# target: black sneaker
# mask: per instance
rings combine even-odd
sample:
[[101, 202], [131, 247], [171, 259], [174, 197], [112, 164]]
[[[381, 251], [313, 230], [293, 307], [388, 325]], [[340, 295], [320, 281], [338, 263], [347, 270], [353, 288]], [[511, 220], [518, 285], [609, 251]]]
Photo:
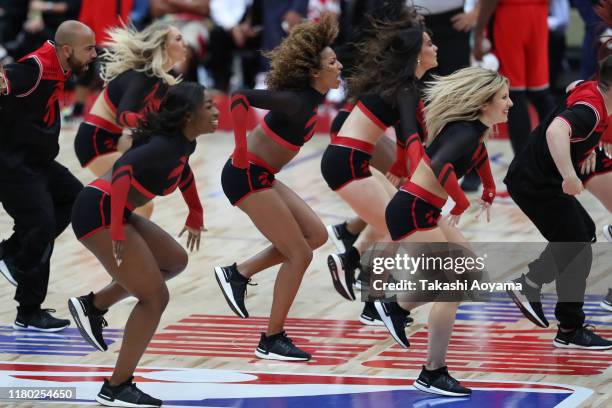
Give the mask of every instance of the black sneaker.
[[70, 325], [70, 320], [64, 319], [59, 319], [54, 317], [49, 313], [55, 313], [56, 309], [38, 309], [38, 310], [26, 312], [18, 311], [16, 319], [13, 325], [13, 329], [18, 330], [27, 330], [45, 332], [56, 332], [62, 330]]
[[255, 353], [258, 358], [271, 360], [288, 361], [310, 361], [311, 355], [295, 346], [290, 338], [286, 334], [284, 330], [283, 332], [267, 337], [266, 337], [265, 333], [261, 333], [260, 341]]
[[358, 273], [357, 277], [353, 284], [354, 291], [355, 290], [360, 290], [363, 288], [367, 288], [369, 285], [369, 277], [366, 271], [365, 273], [362, 268], [358, 267], [357, 269]]
[[251, 284], [251, 279], [247, 279], [238, 272], [236, 263], [229, 266], [223, 267], [218, 266], [214, 268], [215, 277], [229, 306], [235, 314], [242, 318], [248, 318], [249, 316], [248, 312], [245, 306], [244, 301], [247, 291], [247, 285], [255, 286], [257, 284]]
[[75, 297], [70, 298], [68, 302], [69, 310], [83, 338], [96, 349], [100, 351], [106, 351], [108, 347], [103, 338], [103, 328], [109, 326], [103, 316], [107, 312], [98, 310], [93, 306], [93, 292], [85, 296]]
[[357, 239], [359, 234], [355, 235], [351, 234], [347, 229], [347, 222], [342, 223], [334, 225], [328, 225], [326, 228], [328, 232], [329, 237], [336, 247], [339, 253], [343, 253], [347, 251], [354, 243]]
[[559, 327], [556, 337], [553, 341], [553, 346], [560, 348], [582, 349], [595, 350], [605, 350], [612, 349], [612, 341], [604, 339], [598, 335], [594, 333], [595, 328], [590, 325], [586, 325], [571, 332], [562, 332]]
[[[365, 302], [364, 308], [361, 314], [359, 319], [362, 324], [369, 326], [383, 326], [385, 325], [377, 311], [375, 307], [373, 302]], [[413, 319], [408, 315], [411, 313], [406, 311], [406, 328], [413, 324]]]
[[23, 273], [17, 269], [9, 258], [5, 255], [5, 251], [0, 244], [0, 272], [13, 286], [17, 286], [19, 278]]
[[601, 307], [606, 310], [612, 312], [612, 289], [608, 289], [608, 293], [606, 297], [604, 298], [600, 304]]
[[461, 187], [464, 192], [477, 192], [481, 184], [480, 178], [476, 171], [471, 171], [463, 177], [462, 184], [461, 182]]
[[334, 287], [339, 294], [348, 300], [355, 300], [356, 298], [353, 290], [354, 272], [353, 270], [346, 270], [346, 259], [344, 254], [332, 254], [328, 256], [327, 261], [328, 266], [333, 282]]
[[405, 333], [405, 327], [407, 326], [408, 316], [408, 312], [402, 308], [394, 301], [373, 301], [374, 305], [382, 321], [392, 336], [398, 344], [404, 348], [409, 348], [410, 344]]
[[106, 378], [100, 391], [95, 398], [98, 403], [104, 406], [119, 407], [161, 407], [163, 402], [161, 400], [154, 398], [137, 388], [136, 384], [132, 382], [133, 377], [123, 383], [116, 386], [111, 386]]
[[470, 396], [472, 392], [471, 389], [464, 387], [455, 379], [449, 374], [446, 366], [430, 371], [423, 366], [423, 368], [418, 378], [413, 385], [419, 390], [429, 393], [447, 396], [460, 397], [466, 397]]
[[511, 281], [522, 286], [521, 290], [508, 289], [507, 292], [510, 297], [520, 310], [525, 317], [538, 326], [545, 328], [549, 327], [549, 323], [543, 311], [541, 300], [541, 290], [538, 288], [534, 288], [527, 284], [525, 274], [523, 274], [518, 278]]
[[608, 224], [610, 225], [604, 225], [603, 230], [603, 234], [607, 241], [612, 242], [612, 224]]

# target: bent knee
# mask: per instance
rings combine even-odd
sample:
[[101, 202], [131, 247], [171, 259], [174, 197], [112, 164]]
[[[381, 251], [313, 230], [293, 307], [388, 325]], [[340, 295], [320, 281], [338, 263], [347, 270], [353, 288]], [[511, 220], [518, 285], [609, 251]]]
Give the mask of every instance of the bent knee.
[[328, 239], [328, 235], [327, 231], [325, 227], [322, 223], [319, 223], [314, 231], [306, 238], [311, 249], [314, 250], [319, 248], [326, 243]]

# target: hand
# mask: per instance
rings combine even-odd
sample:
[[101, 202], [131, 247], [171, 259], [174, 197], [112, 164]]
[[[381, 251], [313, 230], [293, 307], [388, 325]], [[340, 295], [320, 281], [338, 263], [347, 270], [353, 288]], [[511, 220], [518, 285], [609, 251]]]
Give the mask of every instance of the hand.
[[192, 253], [194, 248], [198, 251], [200, 246], [201, 234], [203, 231], [207, 231], [203, 225], [200, 229], [195, 229], [187, 226], [186, 225], [179, 234], [179, 238], [187, 231], [188, 233], [186, 246]]
[[482, 32], [480, 33], [476, 33], [474, 37], [474, 43], [473, 47], [472, 52], [474, 59], [481, 62], [484, 54], [483, 50], [483, 46], [484, 36]]
[[593, 150], [589, 156], [585, 159], [582, 162], [580, 166], [580, 171], [582, 175], [587, 175], [595, 171], [596, 163], [596, 158], [597, 156], [595, 151]]
[[446, 219], [446, 220], [449, 225], [453, 227], [457, 227], [459, 223], [461, 216], [462, 215], [457, 215], [449, 214]]
[[582, 182], [577, 176], [572, 176], [563, 180], [562, 185], [563, 192], [569, 195], [575, 196], [581, 193], [584, 189]]
[[490, 222], [491, 217], [490, 216], [490, 212], [491, 204], [479, 198], [480, 209], [476, 215], [476, 219], [479, 219], [482, 214], [486, 212], [486, 222]]
[[36, 17], [38, 18], [32, 18], [27, 20], [24, 24], [24, 30], [30, 33], [37, 33], [43, 30], [44, 28], [44, 23], [41, 17]]
[[455, 30], [464, 32], [468, 32], [475, 27], [477, 21], [478, 15], [475, 9], [467, 13], [461, 13], [454, 15], [451, 19], [452, 25]]
[[393, 186], [397, 188], [401, 184], [402, 180], [402, 177], [395, 175], [390, 172], [387, 172], [386, 174], [386, 178], [390, 181]]
[[290, 10], [284, 15], [283, 20], [284, 21], [288, 24], [289, 31], [296, 25], [302, 22], [303, 18], [300, 14], [293, 10]]
[[8, 94], [8, 81], [6, 75], [6, 73], [1, 63], [0, 66], [0, 95], [4, 95]]
[[113, 255], [117, 263], [118, 268], [121, 265], [122, 261], [123, 251], [123, 247], [124, 241], [119, 241], [113, 240], [112, 243], [112, 247]]
[[607, 158], [612, 159], [612, 143], [604, 143], [603, 146], [604, 152]]

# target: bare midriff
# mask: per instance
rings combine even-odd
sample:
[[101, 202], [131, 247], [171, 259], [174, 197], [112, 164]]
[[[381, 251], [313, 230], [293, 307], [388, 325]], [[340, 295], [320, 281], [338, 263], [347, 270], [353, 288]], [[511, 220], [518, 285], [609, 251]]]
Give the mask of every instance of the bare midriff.
[[98, 96], [91, 109], [90, 114], [100, 117], [117, 126], [121, 127], [116, 121], [116, 116], [115, 114], [105, 99], [104, 93], [107, 91], [103, 90]]
[[299, 151], [294, 151], [282, 146], [266, 135], [261, 127], [258, 125], [250, 134], [247, 140], [248, 151], [261, 159], [271, 167], [279, 170], [292, 160], [297, 155]]
[[448, 194], [440, 184], [437, 178], [425, 160], [421, 159], [421, 160], [409, 181], [419, 186], [432, 194], [445, 200], [448, 198]]
[[375, 145], [384, 133], [385, 129], [383, 129], [364, 114], [360, 109], [354, 108], [349, 115], [342, 126], [338, 134], [339, 137], [346, 137], [362, 141], [370, 144]]

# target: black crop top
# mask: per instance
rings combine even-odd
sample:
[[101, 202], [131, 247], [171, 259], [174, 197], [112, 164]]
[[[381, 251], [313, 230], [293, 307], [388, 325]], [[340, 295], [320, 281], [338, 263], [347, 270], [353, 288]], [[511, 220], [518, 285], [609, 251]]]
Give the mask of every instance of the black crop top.
[[316, 123], [317, 108], [323, 101], [325, 96], [309, 86], [306, 90], [293, 91], [243, 90], [232, 94], [231, 110], [234, 123], [236, 146], [233, 163], [238, 167], [245, 168], [247, 148], [246, 143], [246, 126], [247, 114], [251, 105], [258, 108], [269, 110], [261, 124], [265, 133], [281, 146], [293, 151], [298, 151], [314, 134]]
[[167, 92], [168, 86], [162, 79], [154, 76], [150, 76], [144, 73], [133, 70], [129, 70], [120, 74], [108, 83], [107, 87], [104, 90], [104, 96], [107, 103], [113, 111], [116, 117], [116, 121], [120, 126], [133, 128], [137, 126], [139, 121], [144, 118], [144, 115], [149, 112], [158, 110], [161, 100]]
[[145, 144], [133, 147], [120, 157], [114, 165], [113, 170], [111, 190], [111, 234], [114, 240], [124, 240], [122, 220], [124, 210], [128, 204], [128, 195], [132, 189], [148, 198], [167, 195], [179, 187], [189, 208], [189, 214], [186, 225], [192, 228], [200, 228], [203, 224], [203, 210], [198, 195], [192, 171], [188, 163], [189, 156], [195, 151], [196, 142], [187, 140], [181, 133], [174, 136], [156, 135]]
[[[423, 153], [422, 145], [427, 135], [424, 120], [424, 106], [419, 89], [398, 91], [397, 100], [394, 105], [377, 94], [367, 94], [359, 97], [356, 106], [374, 123], [383, 131], [391, 126], [395, 126], [396, 136], [396, 160], [392, 165], [389, 171], [393, 174], [400, 177], [406, 177], [413, 173]], [[410, 170], [407, 166], [408, 158], [410, 162]]]
[[448, 123], [440, 132], [431, 144], [426, 149], [426, 154], [429, 159], [431, 168], [441, 185], [453, 199], [456, 204], [450, 214], [460, 215], [470, 205], [457, 180], [473, 169], [477, 171], [483, 183], [484, 189], [482, 199], [491, 204], [495, 196], [495, 185], [491, 170], [486, 147], [482, 140], [483, 135], [489, 128], [479, 120], [472, 121], [460, 121]]

